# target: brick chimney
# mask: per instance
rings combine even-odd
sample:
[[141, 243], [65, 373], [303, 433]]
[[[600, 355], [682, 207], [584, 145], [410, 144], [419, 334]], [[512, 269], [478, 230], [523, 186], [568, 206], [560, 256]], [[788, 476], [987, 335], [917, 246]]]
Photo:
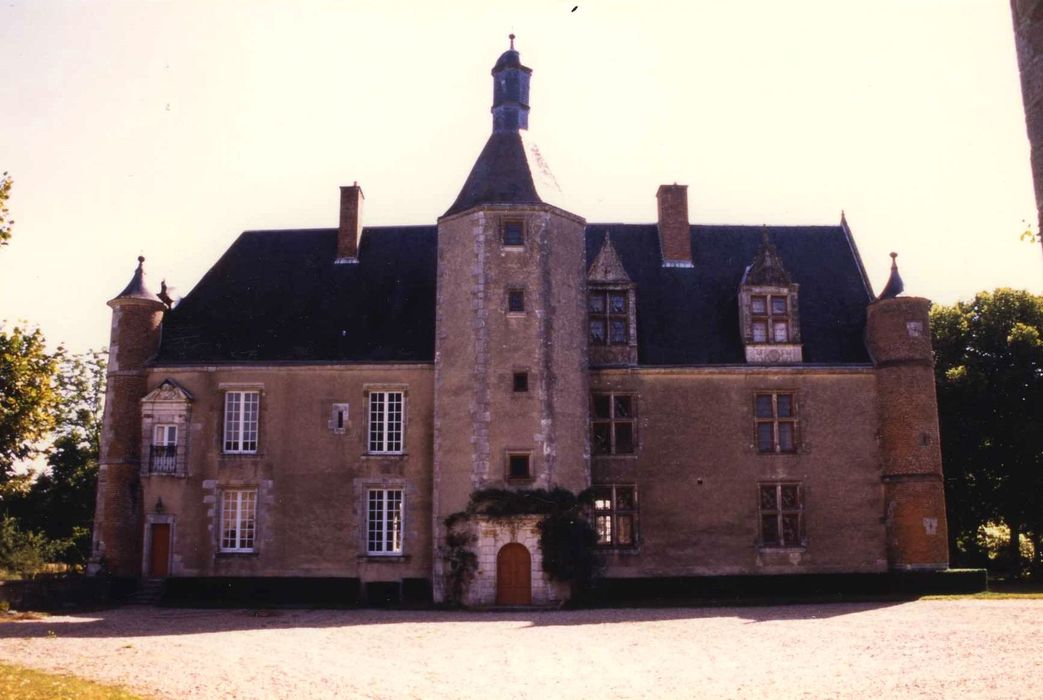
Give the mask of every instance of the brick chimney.
[[337, 243], [336, 263], [355, 263], [358, 259], [358, 251], [362, 230], [362, 211], [364, 196], [361, 188], [356, 181], [352, 186], [341, 186], [340, 216]]
[[658, 228], [663, 267], [692, 267], [690, 227], [688, 216], [687, 185], [675, 185], [661, 185], [657, 191], [658, 211]]

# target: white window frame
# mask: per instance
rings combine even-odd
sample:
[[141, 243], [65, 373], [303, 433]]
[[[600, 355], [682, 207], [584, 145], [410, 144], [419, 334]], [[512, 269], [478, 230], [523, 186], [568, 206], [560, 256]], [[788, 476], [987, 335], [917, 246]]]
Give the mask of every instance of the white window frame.
[[[403, 454], [405, 442], [405, 392], [400, 390], [371, 390], [368, 396], [367, 453], [372, 454]], [[396, 397], [398, 408], [397, 413], [390, 410], [392, 397]]]
[[[160, 423], [153, 426], [153, 431], [152, 446], [177, 446], [177, 425], [170, 423]], [[162, 430], [162, 437], [159, 436]]]
[[[220, 551], [228, 553], [251, 553], [256, 551], [257, 519], [257, 489], [252, 489], [223, 490], [221, 497], [219, 544]], [[225, 536], [229, 532], [233, 533], [231, 539]]]
[[369, 556], [401, 556], [403, 552], [403, 527], [405, 508], [403, 487], [393, 488], [369, 488], [366, 493], [366, 551]]
[[[230, 390], [225, 392], [223, 423], [224, 424], [222, 450], [226, 454], [256, 454], [258, 450], [259, 436], [260, 391], [254, 390]], [[252, 420], [247, 419], [247, 409], [251, 402], [253, 410]], [[249, 431], [253, 437], [252, 441], [245, 439]], [[252, 402], [247, 400], [251, 397], [255, 397]]]

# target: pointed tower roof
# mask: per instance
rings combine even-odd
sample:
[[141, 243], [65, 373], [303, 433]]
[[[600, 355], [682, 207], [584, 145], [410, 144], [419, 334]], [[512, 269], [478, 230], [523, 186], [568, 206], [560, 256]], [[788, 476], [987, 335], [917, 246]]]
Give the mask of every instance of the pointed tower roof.
[[623, 283], [628, 284], [632, 281], [624, 269], [617, 252], [609, 237], [609, 233], [606, 230], [601, 248], [590, 267], [588, 273], [588, 280], [593, 282], [608, 283]]
[[767, 227], [763, 227], [761, 245], [752, 263], [747, 269], [743, 277], [742, 284], [751, 285], [778, 286], [787, 286], [791, 285], [791, 279], [784, 267], [781, 257], [769, 236]]
[[877, 299], [878, 300], [891, 299], [896, 297], [904, 291], [904, 283], [899, 273], [896, 261], [897, 256], [897, 252], [891, 252], [890, 256], [892, 260], [890, 275], [886, 284]]
[[494, 82], [493, 131], [473, 167], [456, 200], [443, 216], [448, 216], [482, 204], [542, 204], [560, 195], [560, 189], [538, 149], [528, 136], [529, 88], [531, 69], [521, 64], [520, 55], [514, 48], [514, 36], [512, 33], [510, 48], [499, 57], [492, 71]]
[[127, 285], [110, 303], [126, 299], [134, 299], [152, 301], [160, 304], [164, 303], [147, 288], [145, 281], [145, 274], [143, 268], [143, 264], [146, 259], [142, 256], [138, 256], [138, 265], [130, 281]]

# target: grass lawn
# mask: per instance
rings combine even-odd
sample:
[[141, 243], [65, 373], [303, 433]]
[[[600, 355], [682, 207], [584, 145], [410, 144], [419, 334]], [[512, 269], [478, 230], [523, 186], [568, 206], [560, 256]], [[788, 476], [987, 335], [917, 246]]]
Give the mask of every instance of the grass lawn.
[[969, 594], [927, 595], [920, 598], [924, 600], [969, 599], [992, 600], [1020, 600], [1043, 599], [1043, 582], [1023, 581], [989, 580], [989, 591]]
[[0, 700], [14, 699], [35, 700], [67, 699], [72, 700], [142, 700], [142, 696], [133, 693], [121, 687], [104, 685], [65, 674], [52, 674], [6, 664], [0, 664]]

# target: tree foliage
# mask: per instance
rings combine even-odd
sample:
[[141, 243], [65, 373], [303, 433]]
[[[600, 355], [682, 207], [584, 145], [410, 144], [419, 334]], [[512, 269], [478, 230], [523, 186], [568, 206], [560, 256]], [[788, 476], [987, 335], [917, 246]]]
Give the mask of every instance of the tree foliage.
[[48, 353], [43, 335], [39, 329], [30, 330], [15, 326], [9, 332], [0, 326], [0, 484], [9, 478], [16, 463], [33, 457], [40, 452], [40, 441], [49, 434], [54, 425], [60, 399], [57, 377], [61, 353]]
[[1043, 326], [1043, 297], [1017, 290], [999, 289], [977, 294], [972, 301], [934, 308], [931, 313], [939, 407], [953, 560], [958, 564], [979, 565], [986, 563], [978, 535], [986, 522], [1005, 521], [1012, 533], [1008, 559], [1013, 574], [1021, 568], [1018, 535], [1027, 533], [1034, 541], [1038, 561], [1043, 527]]
[[13, 180], [5, 170], [0, 176], [0, 246], [6, 246], [11, 237], [14, 220], [9, 218], [9, 211], [6, 204], [10, 194], [13, 184]]

